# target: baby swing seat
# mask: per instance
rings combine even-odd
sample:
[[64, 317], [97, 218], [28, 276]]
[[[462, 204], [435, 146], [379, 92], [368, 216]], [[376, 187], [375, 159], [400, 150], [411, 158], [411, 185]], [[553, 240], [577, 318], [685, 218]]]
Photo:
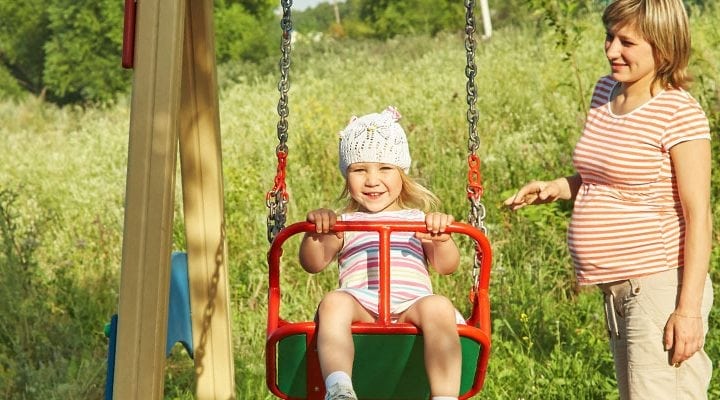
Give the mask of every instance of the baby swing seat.
[[[354, 221], [336, 223], [334, 231], [374, 231], [378, 233], [380, 262], [379, 317], [375, 323], [355, 323], [352, 327], [355, 355], [352, 377], [354, 386], [359, 399], [430, 399], [430, 390], [424, 367], [422, 331], [410, 323], [391, 323], [389, 309], [390, 259], [389, 244], [391, 232], [427, 232], [423, 222], [371, 222]], [[266, 351], [266, 381], [271, 393], [283, 399], [323, 399], [325, 392], [316, 349], [315, 323], [311, 321], [291, 322], [280, 317], [280, 264], [283, 245], [287, 239], [297, 234], [315, 230], [314, 223], [299, 222], [282, 229], [274, 239], [268, 254], [269, 272], [268, 315]], [[472, 310], [464, 325], [458, 325], [462, 354], [462, 367], [460, 399], [467, 399], [481, 390], [487, 369], [491, 341], [489, 297], [488, 293], [491, 259], [491, 250], [488, 240], [480, 230], [468, 224], [456, 222], [447, 227], [447, 232], [468, 235], [476, 244], [476, 258], [481, 264], [471, 292]]]

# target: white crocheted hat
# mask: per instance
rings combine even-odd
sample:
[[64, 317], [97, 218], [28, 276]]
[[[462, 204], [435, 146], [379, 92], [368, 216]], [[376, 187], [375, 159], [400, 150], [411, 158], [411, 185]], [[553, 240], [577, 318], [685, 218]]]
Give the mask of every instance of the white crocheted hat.
[[353, 116], [345, 129], [340, 132], [339, 155], [339, 167], [343, 176], [347, 177], [347, 169], [351, 164], [359, 162], [374, 162], [390, 164], [400, 167], [406, 173], [410, 170], [411, 160], [407, 139], [404, 130], [397, 122], [402, 117], [394, 107], [390, 106], [381, 113], [374, 113], [359, 117]]

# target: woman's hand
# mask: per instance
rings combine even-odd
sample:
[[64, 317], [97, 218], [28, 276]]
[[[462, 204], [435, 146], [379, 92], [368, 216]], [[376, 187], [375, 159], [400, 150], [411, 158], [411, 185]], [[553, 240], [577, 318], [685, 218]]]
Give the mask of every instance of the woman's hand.
[[515, 194], [504, 201], [504, 205], [514, 211], [528, 205], [535, 205], [553, 202], [560, 199], [565, 200], [569, 200], [574, 199], [582, 182], [580, 175], [576, 174], [572, 176], [560, 178], [550, 181], [531, 181], [516, 192]]
[[670, 357], [670, 363], [678, 368], [680, 364], [691, 357], [703, 347], [704, 333], [703, 321], [701, 315], [687, 315], [675, 312], [670, 315], [664, 330], [664, 345], [666, 350], [671, 352]]

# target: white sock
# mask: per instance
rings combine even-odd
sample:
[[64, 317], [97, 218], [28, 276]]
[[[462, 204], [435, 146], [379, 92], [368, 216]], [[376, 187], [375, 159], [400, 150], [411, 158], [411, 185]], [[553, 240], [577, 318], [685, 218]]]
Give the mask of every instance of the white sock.
[[449, 396], [433, 396], [432, 395], [431, 400], [457, 400], [458, 398], [459, 397]]
[[342, 371], [336, 371], [329, 374], [325, 380], [325, 385], [327, 389], [338, 383], [352, 387], [352, 381], [349, 375]]

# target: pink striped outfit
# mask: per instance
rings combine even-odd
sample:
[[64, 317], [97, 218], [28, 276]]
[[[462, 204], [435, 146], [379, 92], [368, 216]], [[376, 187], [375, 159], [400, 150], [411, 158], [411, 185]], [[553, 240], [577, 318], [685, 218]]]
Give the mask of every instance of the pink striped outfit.
[[[344, 244], [338, 255], [340, 290], [349, 293], [369, 311], [374, 315], [378, 315], [379, 266], [378, 251], [379, 241], [377, 232], [349, 232], [344, 233]], [[391, 237], [390, 255], [391, 269], [390, 296], [391, 304], [390, 309], [393, 316], [397, 315], [408, 309], [419, 298], [432, 294], [432, 288], [422, 244], [413, 232], [394, 232]], [[357, 212], [340, 215], [343, 221], [361, 220], [366, 221], [424, 221], [425, 215], [422, 211], [414, 209], [369, 213]]]
[[616, 116], [609, 107], [612, 90], [618, 83], [609, 77], [603, 77], [596, 85], [582, 135], [573, 153], [573, 164], [583, 180], [577, 195], [568, 234], [568, 242], [579, 284], [595, 284], [635, 278], [683, 266], [684, 236], [684, 219], [669, 151], [675, 145], [685, 141], [710, 139], [709, 125], [704, 113], [696, 100], [683, 90], [667, 89], [630, 113]]

